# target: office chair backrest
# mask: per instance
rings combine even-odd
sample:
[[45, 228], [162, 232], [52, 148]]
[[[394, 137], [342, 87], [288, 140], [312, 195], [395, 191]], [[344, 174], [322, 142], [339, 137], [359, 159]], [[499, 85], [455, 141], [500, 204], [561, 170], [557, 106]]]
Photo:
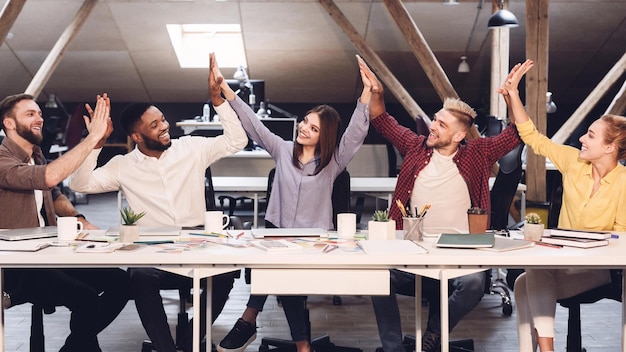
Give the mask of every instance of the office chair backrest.
[[508, 153], [501, 157], [499, 161], [499, 170], [490, 194], [491, 208], [491, 229], [498, 230], [506, 229], [508, 226], [508, 218], [509, 210], [517, 189], [517, 186], [521, 178], [522, 170], [522, 163], [521, 156], [524, 144], [521, 143]]
[[332, 201], [333, 213], [333, 223], [334, 229], [337, 229], [337, 214], [350, 212], [350, 174], [345, 168], [338, 176], [334, 182], [333, 187], [332, 195], [331, 197]]
[[214, 188], [212, 180], [211, 172], [210, 167], [208, 167], [205, 172], [205, 177], [206, 181], [205, 186], [205, 199], [206, 209], [207, 211], [216, 210], [216, 206]]
[[558, 228], [558, 220], [560, 215], [560, 211], [562, 203], [563, 190], [562, 179], [561, 175], [558, 176], [560, 177], [556, 177], [553, 182], [551, 191], [549, 207], [548, 213], [547, 228]]
[[[336, 215], [339, 213], [350, 212], [350, 174], [345, 168], [334, 181], [332, 195], [331, 195], [333, 210], [333, 224], [336, 230]], [[275, 172], [275, 168], [272, 168], [268, 175], [268, 181], [266, 195], [267, 203], [269, 204]]]

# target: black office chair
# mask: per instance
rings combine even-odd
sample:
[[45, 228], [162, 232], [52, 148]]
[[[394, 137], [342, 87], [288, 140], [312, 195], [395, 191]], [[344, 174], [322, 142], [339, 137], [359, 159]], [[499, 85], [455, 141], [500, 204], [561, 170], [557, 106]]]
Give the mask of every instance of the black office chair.
[[[521, 143], [508, 153], [501, 157], [499, 161], [499, 169], [493, 186], [490, 193], [491, 209], [491, 221], [490, 228], [494, 230], [508, 230], [509, 214], [509, 210], [514, 198], [522, 173], [522, 163], [521, 156], [524, 145], [525, 144]], [[511, 316], [513, 309], [510, 291], [505, 279], [501, 278], [499, 274], [494, 278], [490, 270], [488, 273], [488, 284], [487, 293], [500, 295], [502, 300], [502, 311], [505, 316]], [[509, 271], [514, 274], [516, 270], [507, 270], [507, 276]]]
[[566, 352], [583, 352], [587, 350], [582, 347], [581, 324], [581, 319], [580, 304], [594, 303], [605, 298], [622, 302], [622, 278], [623, 274], [622, 270], [614, 269], [610, 269], [611, 278], [611, 282], [607, 284], [590, 290], [566, 299], [558, 300], [559, 304], [568, 309], [568, 330], [566, 348]]
[[[568, 309], [568, 330], [566, 348], [566, 352], [578, 352], [587, 351], [582, 346], [581, 323], [581, 317], [580, 304], [594, 303], [604, 298], [611, 299], [618, 301], [622, 301], [622, 270], [610, 269], [611, 277], [611, 282], [605, 285], [590, 290], [566, 299], [558, 300], [559, 304]], [[548, 228], [556, 228], [558, 224], [558, 219], [562, 202], [562, 195], [563, 191], [562, 180], [560, 177], [554, 180], [550, 200], [548, 223]]]

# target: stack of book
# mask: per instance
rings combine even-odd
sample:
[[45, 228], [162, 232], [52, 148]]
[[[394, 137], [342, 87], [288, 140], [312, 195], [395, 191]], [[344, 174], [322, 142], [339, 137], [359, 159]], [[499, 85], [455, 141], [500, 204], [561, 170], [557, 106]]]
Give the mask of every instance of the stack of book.
[[564, 246], [568, 246], [582, 248], [590, 248], [604, 246], [608, 245], [608, 239], [612, 237], [610, 232], [591, 231], [560, 229], [551, 229], [549, 238], [545, 236], [540, 240], [546, 243]]

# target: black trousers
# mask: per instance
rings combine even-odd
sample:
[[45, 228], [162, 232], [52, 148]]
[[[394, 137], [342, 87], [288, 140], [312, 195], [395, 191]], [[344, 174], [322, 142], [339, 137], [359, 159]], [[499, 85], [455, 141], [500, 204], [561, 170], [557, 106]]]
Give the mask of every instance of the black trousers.
[[28, 302], [44, 306], [65, 306], [71, 311], [70, 326], [70, 334], [60, 352], [101, 352], [96, 336], [115, 319], [127, 303], [130, 294], [128, 279], [128, 273], [124, 270], [116, 268], [107, 269], [4, 269], [4, 277], [5, 289], [11, 296], [12, 304], [16, 305]]
[[[190, 286], [193, 279], [184, 276], [153, 268], [129, 268], [131, 289], [142, 324], [152, 343], [152, 347], [159, 352], [176, 352], [177, 347], [171, 334], [160, 292], [161, 288], [168, 288]], [[240, 272], [232, 272], [219, 275], [212, 277], [212, 322], [219, 316], [227, 300], [233, 285], [235, 276]], [[202, 279], [201, 283], [203, 290], [201, 296], [200, 318], [201, 322], [201, 331], [205, 331], [206, 327], [204, 314], [206, 310], [206, 279]], [[184, 345], [179, 347], [186, 351], [190, 351], [193, 342], [191, 324], [189, 324], [188, 332], [184, 339]]]

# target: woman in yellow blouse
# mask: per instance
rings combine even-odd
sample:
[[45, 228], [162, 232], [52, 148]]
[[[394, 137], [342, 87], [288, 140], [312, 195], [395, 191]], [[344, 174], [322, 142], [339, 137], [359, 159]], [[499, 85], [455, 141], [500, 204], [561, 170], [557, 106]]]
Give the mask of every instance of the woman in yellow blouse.
[[[523, 141], [532, 148], [534, 152], [550, 159], [561, 173], [563, 180], [563, 201], [558, 223], [559, 228], [583, 230], [626, 231], [626, 168], [617, 161], [626, 159], [626, 117], [614, 115], [604, 115], [592, 123], [587, 132], [579, 139], [582, 145], [581, 149], [555, 143], [537, 131], [527, 115], [519, 95], [518, 86], [521, 79], [533, 66], [533, 62], [529, 60], [515, 66], [498, 92], [503, 95], [511, 112], [514, 116], [519, 134]], [[554, 351], [554, 318], [557, 300], [573, 296], [610, 282], [610, 274], [608, 270], [538, 269], [530, 269], [516, 280], [515, 287], [515, 298], [518, 309], [518, 327], [519, 347], [521, 352], [535, 351], [538, 343], [541, 352]]]

